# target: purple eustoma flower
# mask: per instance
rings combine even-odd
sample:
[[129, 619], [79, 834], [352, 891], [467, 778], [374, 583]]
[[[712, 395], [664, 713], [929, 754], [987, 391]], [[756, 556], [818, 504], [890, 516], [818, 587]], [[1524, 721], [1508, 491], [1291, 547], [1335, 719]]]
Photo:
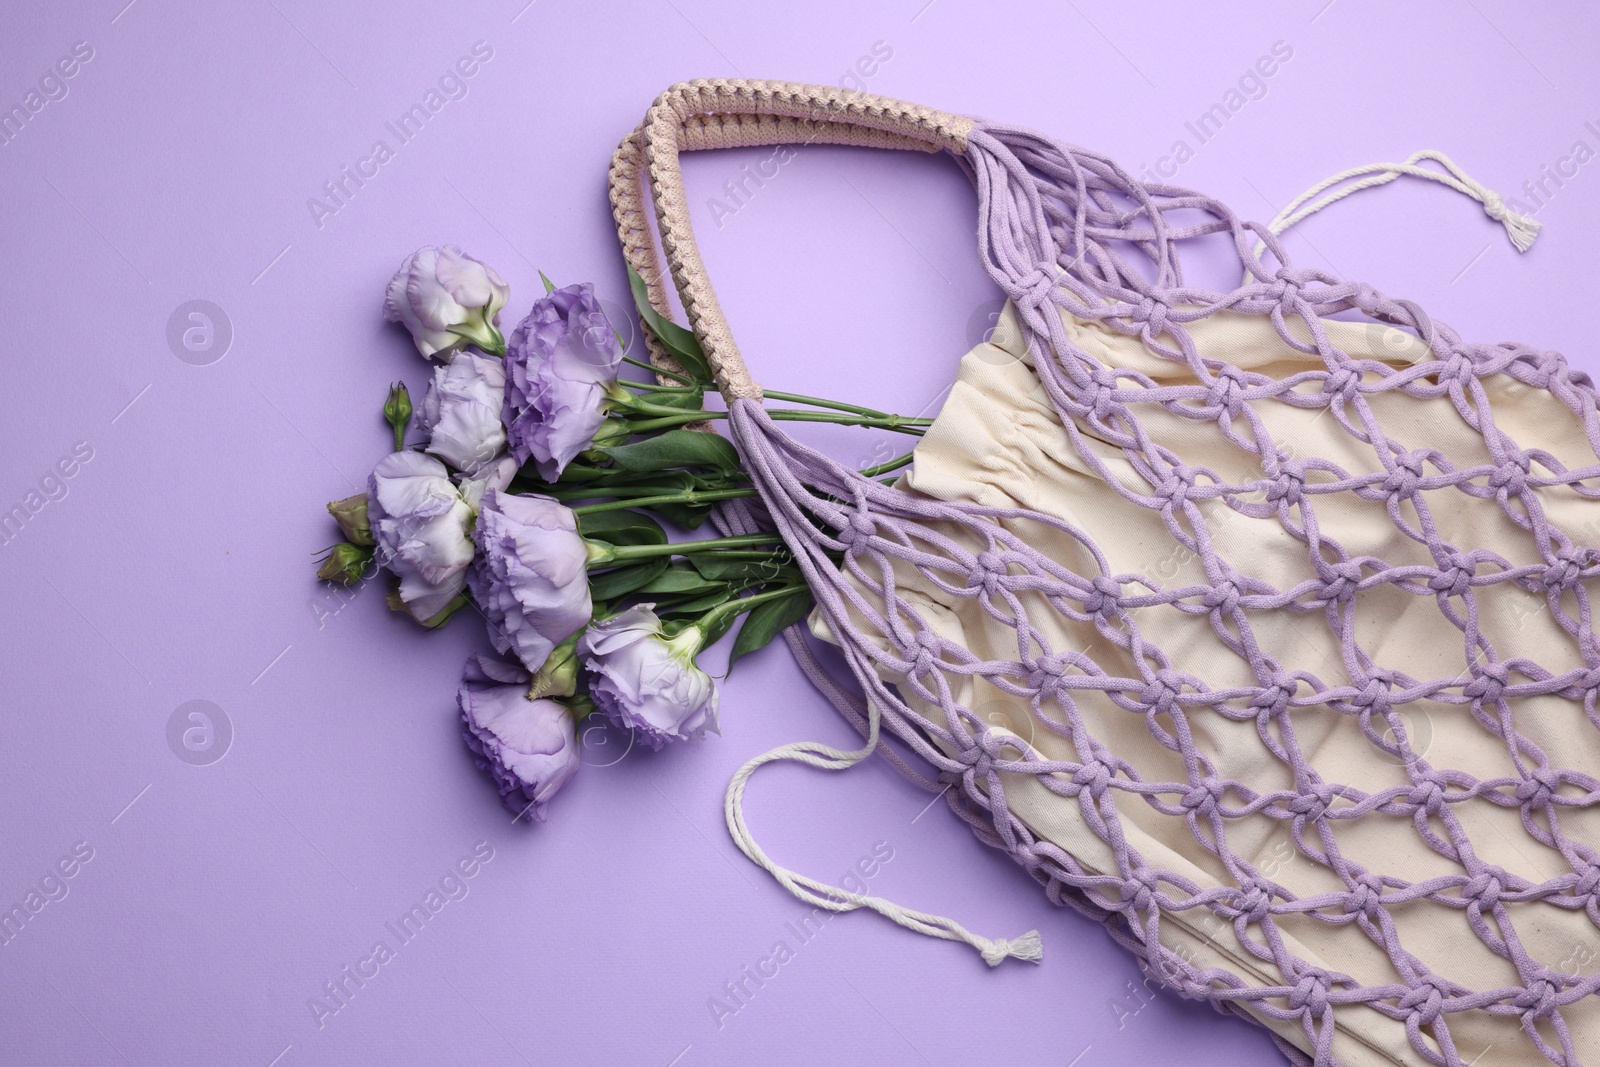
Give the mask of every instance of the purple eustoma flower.
[[505, 357], [507, 380], [503, 418], [513, 454], [521, 463], [533, 458], [543, 479], [554, 482], [568, 463], [591, 444], [604, 419], [607, 391], [615, 386], [622, 355], [613, 329], [597, 302], [591, 283], [581, 283], [552, 291], [539, 299], [513, 333]]
[[463, 736], [479, 768], [490, 772], [506, 806], [520, 815], [529, 811], [537, 821], [545, 821], [547, 801], [576, 774], [580, 763], [574, 713], [554, 699], [528, 700], [529, 675], [517, 665], [476, 655], [467, 660], [458, 700], [464, 727]]
[[672, 638], [667, 638], [651, 604], [639, 604], [612, 617], [594, 622], [579, 640], [579, 652], [591, 674], [590, 694], [598, 709], [619, 726], [633, 729], [643, 741], [658, 750], [669, 742], [700, 739], [706, 731], [718, 732], [718, 692], [712, 679], [694, 664], [705, 635], [691, 626]]
[[463, 345], [473, 342], [488, 351], [502, 352], [505, 341], [496, 326], [499, 313], [510, 297], [509, 286], [486, 264], [462, 253], [458, 248], [448, 245], [438, 248], [427, 245], [406, 258], [388, 285], [385, 304], [385, 319], [402, 323], [410, 331], [417, 349], [426, 359], [441, 356], [446, 360]]
[[512, 652], [529, 671], [537, 673], [554, 647], [589, 623], [592, 612], [587, 573], [588, 551], [572, 511], [548, 497], [512, 494], [492, 487], [484, 494], [474, 535], [479, 551], [468, 578], [472, 594], [487, 619], [490, 637], [498, 652]]

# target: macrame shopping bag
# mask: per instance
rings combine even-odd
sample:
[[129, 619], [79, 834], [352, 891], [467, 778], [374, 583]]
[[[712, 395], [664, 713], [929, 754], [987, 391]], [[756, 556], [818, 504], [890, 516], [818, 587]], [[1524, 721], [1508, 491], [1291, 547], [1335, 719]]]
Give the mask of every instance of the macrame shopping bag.
[[[804, 668], [868, 738], [854, 754], [814, 743], [788, 746], [746, 764], [729, 788], [728, 823], [743, 850], [809, 903], [841, 910], [867, 906], [919, 931], [974, 944], [990, 963], [1038, 956], [1037, 936], [993, 942], [948, 921], [828, 886], [774, 865], [750, 838], [738, 804], [751, 771], [776, 758], [841, 768], [878, 749], [880, 723], [928, 765], [955, 811], [1042, 883], [1049, 897], [1101, 920], [1159, 984], [1263, 1024], [1295, 1063], [1341, 1064], [1600, 1063], [1600, 651], [1591, 610], [1600, 584], [1600, 394], [1557, 354], [1518, 344], [1471, 344], [1411, 302], [1292, 263], [1272, 231], [1193, 191], [1139, 182], [1107, 158], [1031, 132], [835, 88], [712, 79], [666, 91], [612, 162], [612, 199], [625, 252], [660, 312], [670, 308], [639, 186], [650, 189], [669, 275], [729, 408], [731, 433], [761, 502], [730, 502], [718, 518], [725, 529], [776, 528], [796, 556], [818, 601], [815, 628], [836, 645], [867, 698], [863, 705], [819, 670], [798, 632], [789, 636]], [[700, 262], [679, 167], [681, 150], [819, 142], [950, 153], [978, 189], [978, 252], [1010, 302], [994, 337], [962, 358], [954, 387], [901, 483], [886, 487], [793, 440], [767, 416]], [[1246, 280], [1226, 293], [1185, 281], [1180, 254], [1207, 240], [1233, 248]]]

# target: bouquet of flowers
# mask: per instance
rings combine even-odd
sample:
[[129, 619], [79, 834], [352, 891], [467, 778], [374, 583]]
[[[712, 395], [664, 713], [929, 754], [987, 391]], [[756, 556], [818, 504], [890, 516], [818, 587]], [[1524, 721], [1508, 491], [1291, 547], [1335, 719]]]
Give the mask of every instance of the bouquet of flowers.
[[[484, 620], [495, 654], [475, 654], [465, 665], [458, 701], [466, 743], [511, 810], [543, 820], [549, 800], [580, 767], [578, 723], [595, 711], [655, 749], [718, 732], [718, 688], [696, 659], [744, 618], [729, 654], [730, 666], [806, 616], [812, 603], [804, 578], [779, 537], [769, 533], [693, 538], [720, 502], [755, 496], [733, 445], [709, 427], [726, 412], [705, 407], [711, 374], [694, 335], [655, 313], [639, 276], [628, 272], [638, 316], [682, 370], [665, 369], [629, 357], [588, 282], [558, 288], [540, 273], [545, 291], [506, 339], [498, 324], [511, 292], [495, 269], [451, 246], [422, 248], [407, 258], [388, 285], [384, 316], [404, 326], [434, 373], [418, 409], [403, 381], [391, 385], [383, 408], [394, 450], [377, 461], [365, 492], [327, 505], [345, 538], [321, 555], [318, 578], [348, 587], [384, 569], [390, 574], [388, 605], [428, 628], [439, 628], [467, 607]], [[929, 421], [811, 397], [767, 391], [767, 398], [803, 406], [768, 410], [774, 418], [879, 427], [920, 436]], [[908, 465], [909, 453], [864, 472], [875, 477]], [[652, 376], [623, 375], [629, 364]], [[414, 420], [422, 439], [408, 445]]]

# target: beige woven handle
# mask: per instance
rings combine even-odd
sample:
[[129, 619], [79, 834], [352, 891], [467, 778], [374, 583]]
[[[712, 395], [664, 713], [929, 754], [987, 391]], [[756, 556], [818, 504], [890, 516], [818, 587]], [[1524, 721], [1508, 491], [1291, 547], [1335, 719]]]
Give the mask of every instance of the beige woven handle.
[[[612, 160], [609, 189], [619, 236], [628, 262], [645, 281], [653, 307], [663, 314], [670, 314], [650, 227], [641, 207], [641, 176], [648, 179], [671, 278], [721, 392], [727, 400], [762, 396], [739, 354], [696, 246], [679, 160], [681, 151], [797, 143], [843, 144], [896, 149], [963, 153], [973, 120], [887, 98], [833, 87], [782, 82], [714, 79], [679, 83], [656, 98], [642, 125], [624, 140]], [[652, 336], [649, 345], [656, 365], [679, 370]]]

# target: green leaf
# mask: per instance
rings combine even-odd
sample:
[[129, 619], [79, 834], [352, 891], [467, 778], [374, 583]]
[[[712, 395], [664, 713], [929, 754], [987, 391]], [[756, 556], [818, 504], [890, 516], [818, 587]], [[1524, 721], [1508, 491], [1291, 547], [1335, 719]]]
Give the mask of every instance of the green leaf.
[[703, 410], [704, 392], [698, 391], [679, 393], [671, 393], [663, 391], [645, 393], [644, 399], [653, 406], [660, 407], [665, 407], [689, 411]]
[[592, 600], [598, 602], [609, 601], [636, 591], [649, 583], [667, 569], [668, 561], [665, 556], [642, 561], [638, 563], [592, 575], [590, 579], [590, 592]]
[[[658, 492], [654, 495], [664, 495], [705, 487], [706, 480], [689, 471], [681, 470], [668, 470], [634, 475], [620, 474], [611, 482], [617, 486], [642, 489], [647, 488]], [[722, 488], [720, 482], [715, 487]]]
[[715, 590], [726, 593], [727, 587], [725, 583], [710, 581], [701, 576], [696, 570], [682, 563], [678, 563], [671, 566], [647, 586], [640, 589], [643, 594], [674, 596], [695, 593], [703, 593]]
[[538, 271], [539, 277], [544, 287], [546, 294], [554, 291], [556, 287], [542, 271]]
[[619, 509], [580, 515], [578, 519], [580, 532], [584, 537], [614, 545], [631, 545], [664, 544], [669, 540], [662, 526], [648, 515], [637, 511]]
[[690, 376], [703, 383], [711, 383], [712, 377], [709, 366], [700, 345], [692, 333], [659, 314], [650, 303], [646, 283], [629, 264], [627, 268], [630, 287], [640, 319], [677, 359], [680, 364]]
[[702, 504], [690, 505], [679, 503], [653, 505], [651, 509], [679, 528], [690, 531], [697, 530], [711, 514], [714, 505]]
[[660, 616], [698, 616], [728, 601], [729, 595], [727, 587], [723, 585], [715, 592], [686, 601], [674, 603], [657, 611]]
[[741, 586], [774, 582], [784, 579], [799, 582], [802, 576], [787, 554], [777, 555], [767, 560], [729, 560], [721, 558], [716, 551], [696, 553], [687, 557], [689, 562], [701, 575], [709, 580], [736, 583]]
[[792, 595], [762, 604], [748, 613], [730, 652], [728, 668], [730, 673], [735, 662], [745, 655], [765, 647], [784, 629], [804, 619], [813, 605], [809, 591], [802, 589]]
[[[608, 468], [572, 461], [563, 471], [555, 484], [562, 486], [581, 484], [602, 479], [612, 473]], [[537, 479], [537, 473], [527, 473], [534, 470], [531, 463], [518, 472], [518, 479], [528, 478]]]
[[687, 466], [709, 467], [730, 475], [739, 470], [739, 457], [736, 447], [722, 435], [681, 429], [672, 429], [655, 436], [631, 443], [601, 450], [621, 469], [635, 472], [658, 471]]

